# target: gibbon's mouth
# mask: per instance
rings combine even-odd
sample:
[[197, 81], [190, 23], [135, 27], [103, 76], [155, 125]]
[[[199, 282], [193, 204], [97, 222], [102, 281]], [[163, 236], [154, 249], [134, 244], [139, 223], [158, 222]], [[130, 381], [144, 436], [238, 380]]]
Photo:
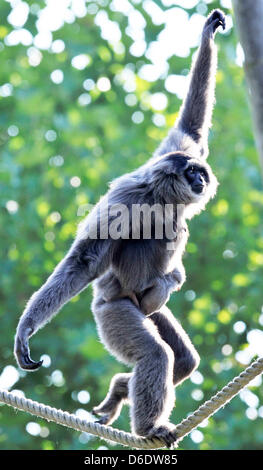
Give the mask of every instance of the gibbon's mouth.
[[193, 192], [195, 192], [197, 194], [201, 194], [203, 192], [204, 186], [205, 185], [199, 184], [195, 184], [197, 185], [193, 185], [192, 188]]

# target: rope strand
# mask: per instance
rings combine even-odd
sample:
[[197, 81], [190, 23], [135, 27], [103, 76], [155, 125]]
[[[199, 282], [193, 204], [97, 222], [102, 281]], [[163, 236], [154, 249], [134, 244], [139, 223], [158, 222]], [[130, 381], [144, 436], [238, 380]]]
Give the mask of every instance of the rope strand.
[[[165, 447], [165, 443], [159, 439], [153, 440], [136, 436], [130, 433], [118, 430], [108, 426], [93, 422], [89, 422], [79, 418], [75, 415], [43, 404], [23, 397], [19, 397], [5, 390], [0, 390], [0, 401], [8, 405], [31, 414], [70, 428], [80, 431], [89, 433], [131, 448], [144, 449], [156, 449]], [[263, 358], [259, 358], [248, 367], [238, 376], [228, 383], [224, 388], [203, 404], [193, 413], [176, 426], [175, 431], [179, 441], [181, 440], [202, 422], [207, 418], [212, 415], [228, 402], [236, 395], [254, 378], [263, 372]]]

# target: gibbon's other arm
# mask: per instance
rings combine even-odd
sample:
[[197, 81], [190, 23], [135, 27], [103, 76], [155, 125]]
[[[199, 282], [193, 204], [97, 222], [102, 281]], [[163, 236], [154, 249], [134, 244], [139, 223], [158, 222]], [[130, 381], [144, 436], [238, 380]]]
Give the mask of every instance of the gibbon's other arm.
[[81, 291], [105, 270], [109, 261], [107, 240], [89, 240], [79, 241], [77, 240], [73, 245], [66, 256], [58, 265], [42, 287], [32, 295], [19, 321], [15, 339], [14, 353], [18, 363], [22, 369], [33, 370], [37, 369], [41, 366], [42, 361], [35, 362], [31, 359], [28, 341], [30, 337], [34, 334], [42, 327], [59, 311], [62, 306]]
[[180, 290], [181, 287], [185, 280], [185, 272], [183, 266], [180, 270], [174, 269], [171, 273], [153, 278], [148, 287], [141, 293], [137, 293], [130, 290], [125, 290], [122, 286], [112, 270], [111, 269], [96, 281], [96, 285], [104, 302], [109, 302], [123, 298], [129, 298], [145, 315], [149, 315], [161, 309], [162, 306], [167, 303], [172, 292]]
[[139, 302], [141, 311], [147, 316], [152, 314], [160, 310], [168, 301], [172, 292], [179, 291], [181, 287], [185, 280], [185, 276], [184, 269], [180, 270], [176, 269], [174, 271], [162, 277], [155, 278], [152, 285], [143, 293], [142, 297]]
[[[214, 37], [217, 29], [220, 25], [225, 30], [225, 14], [218, 9], [211, 12], [205, 23], [202, 33], [201, 44], [197, 53], [197, 57], [191, 68], [190, 77], [190, 83], [186, 97], [181, 107], [175, 126], [157, 150], [156, 155], [162, 155], [175, 150], [182, 150], [190, 153], [194, 152], [196, 157], [197, 149], [203, 159], [208, 157], [208, 134], [211, 121], [214, 102], [215, 88], [215, 80], [217, 64], [217, 48], [214, 42]], [[186, 139], [188, 135], [191, 139]]]

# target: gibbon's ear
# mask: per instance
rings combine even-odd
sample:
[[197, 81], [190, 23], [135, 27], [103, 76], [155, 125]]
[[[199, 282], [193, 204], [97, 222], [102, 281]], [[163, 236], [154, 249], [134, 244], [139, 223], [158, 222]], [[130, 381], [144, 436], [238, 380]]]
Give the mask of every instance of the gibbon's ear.
[[178, 176], [183, 173], [183, 172], [187, 167], [190, 157], [178, 151], [179, 152], [172, 152], [165, 154], [160, 157], [155, 161], [153, 165], [147, 167], [147, 180], [148, 184], [158, 184], [158, 181], [162, 180], [166, 176]]
[[175, 152], [169, 154], [165, 157], [165, 161], [164, 170], [165, 174], [170, 175], [180, 175], [187, 168], [190, 157], [181, 153], [182, 152]]

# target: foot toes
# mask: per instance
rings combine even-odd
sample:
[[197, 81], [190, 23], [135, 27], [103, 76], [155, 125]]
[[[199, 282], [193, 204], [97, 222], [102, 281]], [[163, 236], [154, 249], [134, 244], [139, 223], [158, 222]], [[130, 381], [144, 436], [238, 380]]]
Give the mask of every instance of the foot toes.
[[110, 417], [107, 415], [102, 416], [100, 419], [99, 419], [95, 421], [97, 423], [102, 425], [106, 425], [109, 424], [110, 421]]
[[175, 429], [174, 427], [166, 426], [161, 426], [157, 428], [153, 428], [149, 434], [146, 436], [152, 439], [156, 438], [159, 439], [163, 440], [168, 448], [174, 447], [176, 445], [177, 437], [177, 436], [174, 430]]
[[96, 415], [100, 415], [103, 416], [103, 415], [108, 413], [103, 412], [103, 410], [99, 407], [101, 406], [96, 406], [98, 407], [93, 407], [92, 412], [92, 413]]
[[99, 419], [94, 422], [105, 425], [110, 424], [114, 421], [114, 413], [106, 411], [99, 407], [95, 407], [92, 409], [92, 413], [96, 415], [99, 415], [100, 417]]

